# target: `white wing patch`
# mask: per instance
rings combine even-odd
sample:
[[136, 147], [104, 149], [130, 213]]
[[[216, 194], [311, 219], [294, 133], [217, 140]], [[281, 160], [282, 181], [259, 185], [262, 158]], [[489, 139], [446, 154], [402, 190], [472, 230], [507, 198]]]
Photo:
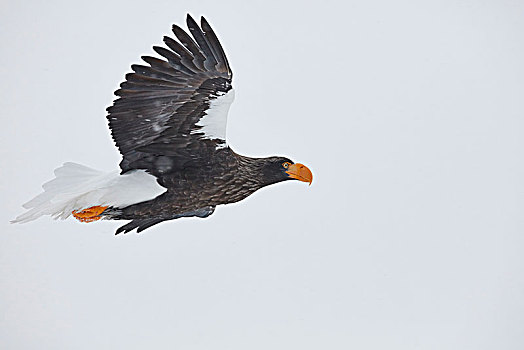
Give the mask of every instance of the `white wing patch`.
[[[234, 100], [235, 93], [233, 88], [226, 93], [218, 97], [210, 102], [210, 106], [205, 115], [200, 119], [196, 125], [202, 127], [201, 129], [193, 131], [192, 133], [204, 133], [204, 138], [211, 139], [217, 139], [226, 140], [227, 117], [230, 106]], [[221, 148], [226, 147], [225, 143], [218, 147]]]
[[143, 170], [135, 170], [120, 176], [119, 171], [107, 172], [100, 171], [75, 163], [69, 162], [55, 170], [55, 178], [42, 186], [45, 191], [22, 206], [29, 210], [12, 221], [22, 223], [34, 220], [43, 215], [50, 215], [54, 217], [64, 219], [70, 216], [73, 210], [79, 210], [95, 206], [102, 206], [123, 207], [133, 204], [153, 199], [168, 190], [159, 185], [155, 176], [149, 174]]

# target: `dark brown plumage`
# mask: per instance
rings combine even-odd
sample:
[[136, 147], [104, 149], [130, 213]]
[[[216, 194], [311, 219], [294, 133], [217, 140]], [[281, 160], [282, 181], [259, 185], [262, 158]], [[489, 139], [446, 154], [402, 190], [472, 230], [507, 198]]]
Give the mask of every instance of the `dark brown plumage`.
[[276, 157], [259, 159], [246, 157], [236, 154], [229, 148], [221, 151], [224, 161], [218, 165], [192, 168], [186, 168], [182, 171], [170, 173], [162, 177], [162, 185], [168, 188], [167, 192], [152, 200], [130, 206], [114, 212], [113, 219], [133, 219], [131, 223], [120, 228], [117, 233], [126, 232], [135, 228], [140, 232], [154, 219], [155, 223], [167, 220], [190, 216], [206, 217], [212, 214], [217, 205], [237, 202], [245, 198], [261, 188], [270, 184], [290, 179], [282, 164], [290, 161], [286, 158]]

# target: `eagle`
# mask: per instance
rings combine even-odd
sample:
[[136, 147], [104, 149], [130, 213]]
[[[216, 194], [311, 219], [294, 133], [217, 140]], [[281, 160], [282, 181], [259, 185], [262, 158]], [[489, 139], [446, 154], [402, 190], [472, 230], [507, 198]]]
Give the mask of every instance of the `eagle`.
[[244, 156], [232, 151], [226, 140], [226, 127], [229, 108], [234, 99], [234, 90], [232, 86], [232, 72], [224, 51], [215, 33], [205, 18], [201, 17], [200, 27], [188, 13], [186, 20], [188, 32], [176, 25], [171, 26], [175, 38], [164, 36], [165, 47], [154, 46], [153, 50], [161, 57], [142, 56], [143, 64], [134, 64], [115, 94], [117, 98], [107, 110], [107, 118], [113, 139], [122, 157], [118, 171], [106, 173], [78, 164], [69, 162], [55, 170], [55, 178], [43, 185], [44, 192], [25, 204], [26, 211], [12, 222], [27, 222], [44, 215], [63, 219], [72, 216], [82, 222], [93, 222], [101, 219], [130, 221], [116, 230], [116, 234], [144, 230], [164, 221], [187, 217], [206, 218], [214, 212], [216, 206], [240, 201], [266, 186], [288, 180], [296, 180], [312, 184], [312, 173], [306, 166], [281, 156], [258, 158]]

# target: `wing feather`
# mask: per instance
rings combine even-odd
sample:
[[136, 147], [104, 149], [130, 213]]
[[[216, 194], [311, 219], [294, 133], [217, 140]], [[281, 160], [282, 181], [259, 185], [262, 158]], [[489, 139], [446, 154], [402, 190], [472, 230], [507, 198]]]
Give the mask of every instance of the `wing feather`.
[[166, 45], [175, 53], [179, 56], [180, 59], [177, 62], [194, 73], [206, 71], [201, 63], [197, 65], [198, 62], [195, 63], [195, 57], [182, 45], [173, 39], [169, 37], [165, 36], [163, 40]]
[[[232, 72], [221, 44], [206, 20], [202, 16], [200, 28], [189, 14], [186, 20], [190, 35], [177, 25], [172, 25], [173, 32], [178, 40], [164, 36], [165, 47], [154, 46], [153, 50], [162, 57], [142, 56], [144, 63], [131, 65], [132, 73], [126, 74], [125, 80], [115, 92], [118, 97], [108, 109], [108, 119], [113, 138], [123, 157], [120, 165], [123, 173], [133, 169], [145, 169], [154, 174], [164, 175], [168, 171], [176, 171], [177, 169], [160, 169], [156, 161], [157, 157], [172, 157], [172, 164], [196, 164], [200, 161], [209, 164], [213, 162], [217, 152], [225, 146], [225, 126], [229, 105], [232, 100], [232, 95], [225, 99], [231, 89]], [[171, 164], [164, 159], [162, 164]]]
[[[183, 29], [176, 25], [173, 25], [172, 30], [175, 35], [179, 40], [192, 55], [193, 57], [193, 61], [197, 67], [202, 70], [207, 71], [207, 67], [205, 67], [204, 62], [206, 59], [200, 50], [195, 42]], [[187, 17], [190, 18], [190, 16]]]
[[217, 59], [218, 65], [217, 70], [221, 72], [227, 73], [227, 72], [231, 73], [230, 67], [224, 51], [216, 35], [207, 21], [204, 17], [201, 17], [201, 26], [210, 46], [214, 50], [214, 55]]
[[191, 34], [192, 34], [199, 46], [203, 53], [205, 57], [205, 62], [206, 68], [210, 69], [214, 69], [218, 63], [208, 43], [208, 41], [205, 37], [203, 32], [193, 18], [189, 16], [187, 19], [187, 24]]

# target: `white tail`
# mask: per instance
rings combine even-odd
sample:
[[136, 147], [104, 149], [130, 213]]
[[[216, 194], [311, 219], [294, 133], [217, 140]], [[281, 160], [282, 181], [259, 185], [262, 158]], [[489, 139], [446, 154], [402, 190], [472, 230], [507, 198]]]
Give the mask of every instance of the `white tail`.
[[18, 216], [12, 223], [23, 223], [34, 220], [44, 215], [50, 215], [56, 219], [65, 219], [71, 215], [72, 211], [77, 211], [94, 206], [101, 206], [122, 207], [153, 199], [167, 190], [158, 184], [155, 177], [144, 170], [137, 170], [120, 175], [118, 171], [108, 172], [102, 172], [76, 163], [68, 162], [54, 171], [55, 178], [43, 185], [44, 192], [23, 205], [28, 211]]

